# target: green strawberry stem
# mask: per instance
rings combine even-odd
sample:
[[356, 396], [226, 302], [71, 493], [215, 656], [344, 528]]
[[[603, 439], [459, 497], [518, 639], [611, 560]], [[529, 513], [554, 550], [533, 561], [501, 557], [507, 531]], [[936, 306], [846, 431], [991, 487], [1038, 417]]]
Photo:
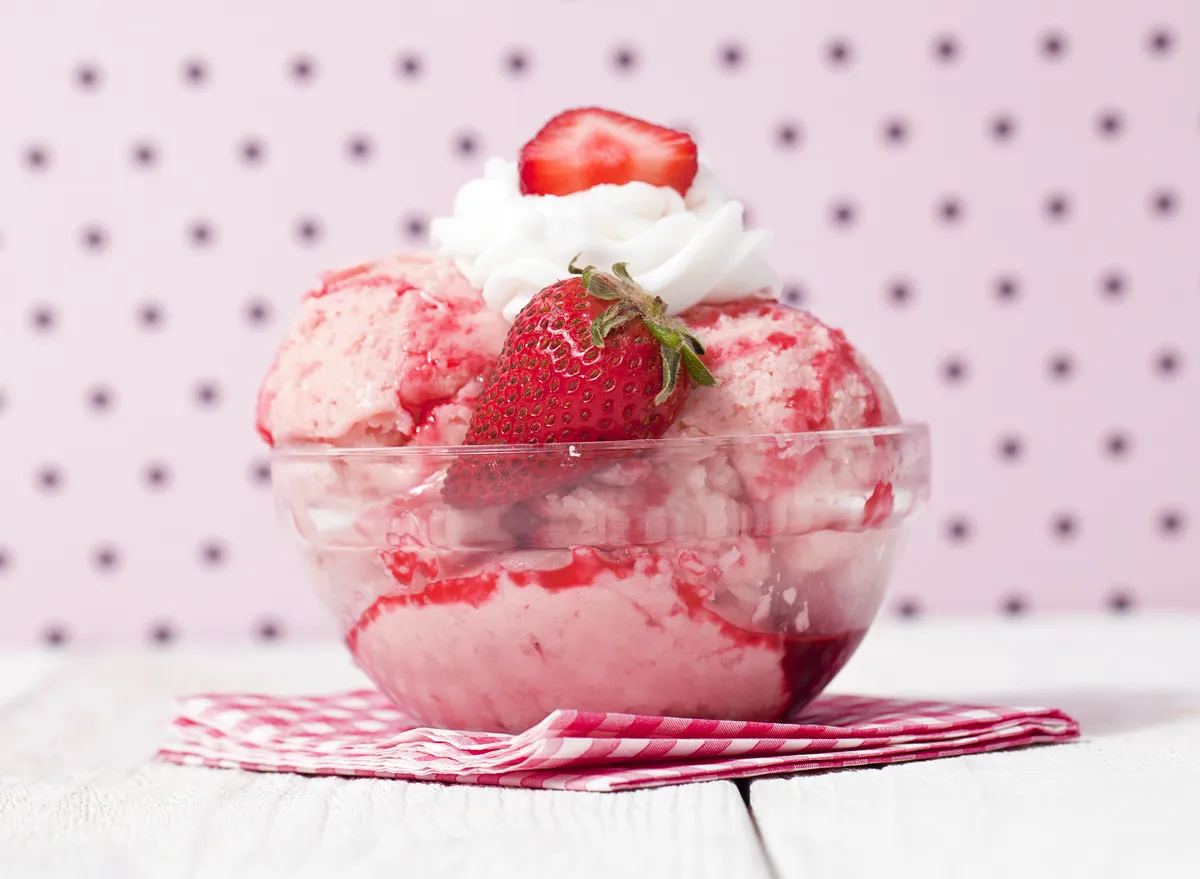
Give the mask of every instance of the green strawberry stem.
[[584, 286], [594, 297], [614, 303], [594, 319], [590, 332], [593, 345], [603, 348], [607, 335], [635, 318], [640, 319], [662, 347], [663, 365], [663, 388], [653, 402], [659, 406], [668, 399], [676, 388], [681, 364], [695, 383], [704, 386], [714, 386], [715, 380], [700, 358], [704, 351], [703, 345], [687, 325], [677, 318], [667, 316], [667, 307], [661, 297], [650, 295], [632, 279], [625, 263], [614, 263], [612, 274], [603, 273], [591, 266], [581, 268], [576, 265], [577, 255], [570, 263], [569, 272], [579, 275]]

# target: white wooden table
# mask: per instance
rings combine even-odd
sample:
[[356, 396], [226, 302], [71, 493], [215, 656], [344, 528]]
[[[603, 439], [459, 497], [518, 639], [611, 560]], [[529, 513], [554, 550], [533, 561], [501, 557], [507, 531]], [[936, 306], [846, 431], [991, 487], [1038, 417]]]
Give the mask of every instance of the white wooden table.
[[247, 773], [160, 765], [150, 761], [174, 695], [211, 689], [299, 692], [342, 688], [362, 683], [337, 645], [63, 655], [35, 652], [0, 652], [0, 877], [416, 877], [665, 876], [694, 877], [1067, 877], [1200, 875], [1200, 616], [880, 624], [836, 685], [842, 691], [1055, 705], [1076, 715], [1086, 734], [1081, 743], [878, 768], [804, 775], [738, 785], [720, 782], [618, 794], [592, 794]]

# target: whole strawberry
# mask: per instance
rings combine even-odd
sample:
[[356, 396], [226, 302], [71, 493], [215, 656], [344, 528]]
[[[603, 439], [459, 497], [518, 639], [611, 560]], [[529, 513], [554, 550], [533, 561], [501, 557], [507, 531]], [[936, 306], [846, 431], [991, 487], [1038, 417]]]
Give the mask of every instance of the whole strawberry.
[[[715, 381], [699, 357], [705, 349], [683, 322], [666, 315], [666, 303], [640, 289], [623, 264], [615, 264], [611, 275], [591, 267], [579, 268], [571, 261], [571, 277], [541, 290], [515, 318], [495, 369], [489, 377], [470, 422], [464, 445], [537, 445], [659, 438], [676, 419], [688, 396], [690, 381], [711, 386]], [[539, 495], [581, 475], [598, 461], [574, 456], [532, 452], [528, 455], [465, 454], [448, 472], [443, 494], [455, 506], [475, 507], [514, 502]]]

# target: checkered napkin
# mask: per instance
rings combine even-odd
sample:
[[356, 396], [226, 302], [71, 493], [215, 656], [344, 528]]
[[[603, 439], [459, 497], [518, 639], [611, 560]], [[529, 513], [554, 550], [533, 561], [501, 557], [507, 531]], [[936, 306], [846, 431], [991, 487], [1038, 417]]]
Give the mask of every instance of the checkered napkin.
[[946, 757], [1078, 738], [1078, 723], [1060, 711], [1040, 708], [1008, 708], [829, 695], [817, 699], [792, 723], [763, 723], [558, 711], [519, 736], [419, 728], [380, 693], [363, 690], [325, 696], [200, 695], [181, 700], [159, 759], [186, 765], [309, 774], [409, 779], [554, 789], [604, 791]]

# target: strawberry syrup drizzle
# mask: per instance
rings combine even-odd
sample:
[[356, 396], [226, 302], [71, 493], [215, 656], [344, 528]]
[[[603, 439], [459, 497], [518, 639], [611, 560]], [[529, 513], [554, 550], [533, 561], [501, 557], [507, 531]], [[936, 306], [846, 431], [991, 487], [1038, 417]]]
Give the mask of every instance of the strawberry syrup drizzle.
[[784, 654], [781, 662], [790, 701], [776, 720], [783, 721], [794, 715], [826, 687], [845, 665], [865, 636], [867, 630], [861, 629], [830, 635], [814, 635], [782, 636]]
[[395, 286], [396, 296], [418, 288], [406, 280], [380, 273], [372, 274], [375, 263], [364, 263], [349, 268], [324, 274], [321, 279], [321, 287], [307, 292], [305, 299], [315, 299], [338, 293], [348, 289], [358, 290], [381, 287]]
[[448, 396], [434, 398], [426, 400], [418, 404], [411, 404], [401, 399], [398, 392], [397, 397], [397, 404], [409, 414], [413, 421], [412, 436], [416, 437], [423, 431], [433, 426], [434, 414], [435, 410], [442, 406], [452, 402], [453, 398]]
[[862, 521], [862, 525], [867, 528], [872, 528], [880, 526], [892, 516], [895, 500], [893, 487], [890, 482], [878, 482], [865, 504]]

